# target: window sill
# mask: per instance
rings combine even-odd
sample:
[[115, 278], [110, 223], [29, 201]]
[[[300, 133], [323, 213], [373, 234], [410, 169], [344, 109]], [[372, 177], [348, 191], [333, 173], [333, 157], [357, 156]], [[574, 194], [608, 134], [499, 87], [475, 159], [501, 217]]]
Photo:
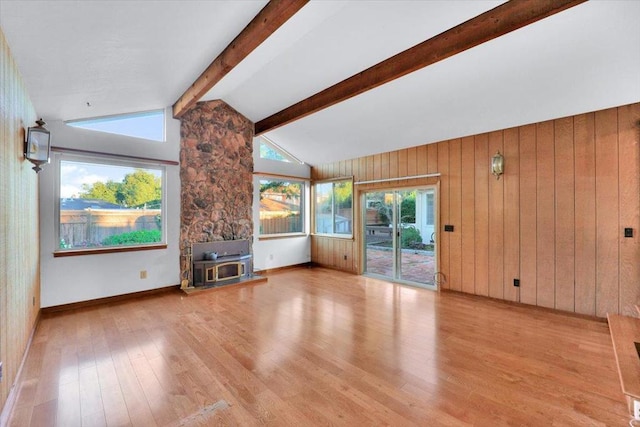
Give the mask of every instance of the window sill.
[[258, 239], [259, 241], [264, 240], [287, 239], [285, 238], [298, 238], [305, 237], [309, 236], [305, 233], [286, 233], [288, 234], [283, 234], [269, 235], [259, 236]]
[[105, 248], [85, 249], [77, 249], [54, 251], [53, 254], [54, 258], [59, 257], [77, 256], [90, 255], [125, 252], [141, 251], [163, 249], [167, 249], [167, 244], [159, 244], [155, 245], [131, 246]]
[[333, 234], [313, 233], [312, 236], [316, 237], [333, 238], [347, 240], [354, 240], [354, 239], [353, 235], [347, 235]]

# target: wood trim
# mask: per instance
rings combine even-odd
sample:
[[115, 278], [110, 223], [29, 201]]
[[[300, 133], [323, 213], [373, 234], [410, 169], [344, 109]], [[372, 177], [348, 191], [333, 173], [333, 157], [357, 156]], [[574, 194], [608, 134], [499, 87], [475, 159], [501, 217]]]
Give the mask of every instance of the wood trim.
[[176, 119], [181, 116], [227, 74], [305, 5], [309, 0], [271, 0], [251, 21], [242, 31], [218, 56], [173, 105], [173, 115]]
[[118, 302], [170, 292], [180, 290], [180, 285], [171, 285], [164, 287], [136, 292], [84, 301], [75, 302], [61, 305], [42, 308], [41, 312], [44, 317], [50, 314], [65, 311], [73, 310], [100, 305]]
[[262, 172], [253, 172], [254, 176], [270, 178], [284, 179], [291, 180], [295, 180], [299, 181], [310, 182], [312, 178], [306, 177], [301, 177], [289, 175], [278, 174]]
[[174, 166], [178, 166], [180, 162], [176, 161], [159, 159], [136, 156], [123, 155], [103, 152], [86, 150], [80, 149], [66, 148], [62, 147], [52, 146], [50, 151], [62, 153], [84, 155], [102, 157], [137, 161], [157, 163], [160, 164]]
[[296, 264], [288, 266], [279, 267], [270, 269], [257, 270], [256, 269], [255, 274], [264, 275], [262, 276], [267, 275], [288, 270], [296, 269], [301, 268], [311, 268], [312, 265], [311, 262], [306, 262], [304, 263]]
[[42, 310], [39, 310], [24, 351], [21, 362], [16, 373], [14, 384], [10, 389], [9, 393], [0, 413], [0, 426], [7, 426], [13, 410], [13, 408], [18, 398], [20, 388], [14, 385], [19, 384], [20, 378], [32, 345], [33, 339], [40, 322]]
[[64, 251], [54, 251], [53, 254], [54, 258], [60, 257], [77, 256], [92, 255], [114, 253], [126, 252], [141, 251], [163, 249], [167, 249], [167, 244], [161, 244], [157, 245], [148, 245], [144, 246], [124, 247], [104, 248], [94, 249], [74, 250]]
[[303, 233], [291, 233], [280, 235], [273, 235], [275, 234], [268, 235], [258, 236], [258, 240], [260, 241], [267, 240], [276, 240], [280, 239], [297, 238], [309, 237], [310, 235], [306, 233], [302, 232]]
[[260, 135], [297, 120], [389, 82], [412, 72], [433, 64], [535, 22], [582, 3], [587, 0], [541, 0], [533, 2], [526, 0], [512, 0], [473, 18], [348, 78], [260, 121], [255, 124], [255, 136]]
[[607, 318], [599, 317], [592, 315], [585, 314], [574, 312], [563, 311], [552, 308], [534, 305], [493, 297], [486, 295], [471, 294], [461, 291], [449, 289], [441, 289], [441, 292], [450, 293], [464, 296], [470, 299], [478, 299], [491, 301], [499, 304], [503, 304], [543, 313], [552, 314], [559, 314], [570, 317], [595, 321], [602, 323], [607, 323]]

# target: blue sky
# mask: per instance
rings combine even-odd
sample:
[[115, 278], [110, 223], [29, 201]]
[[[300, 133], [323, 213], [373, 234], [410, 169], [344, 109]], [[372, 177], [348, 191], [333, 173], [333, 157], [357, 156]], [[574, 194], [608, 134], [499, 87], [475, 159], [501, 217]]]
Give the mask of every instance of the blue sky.
[[[82, 184], [88, 184], [90, 185], [96, 182], [101, 182], [105, 183], [110, 180], [117, 182], [122, 182], [126, 174], [134, 172], [136, 168], [121, 166], [106, 165], [71, 161], [61, 161], [60, 168], [60, 197], [65, 198], [77, 197], [82, 191]], [[158, 177], [162, 177], [162, 171], [154, 169], [144, 169], [148, 172], [152, 173]]]

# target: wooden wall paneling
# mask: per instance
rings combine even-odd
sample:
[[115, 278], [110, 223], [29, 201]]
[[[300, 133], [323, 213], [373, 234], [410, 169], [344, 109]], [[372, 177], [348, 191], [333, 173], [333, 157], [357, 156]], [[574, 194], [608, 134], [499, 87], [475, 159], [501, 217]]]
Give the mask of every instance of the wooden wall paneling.
[[[504, 295], [504, 179], [496, 179], [492, 174], [489, 178], [489, 289], [489, 296], [495, 298], [503, 299]], [[489, 132], [489, 157], [486, 161], [490, 162], [490, 158], [498, 151], [504, 154], [503, 141], [503, 131]]]
[[634, 305], [640, 303], [640, 168], [640, 104], [629, 105], [618, 108], [619, 158], [620, 204], [620, 228], [631, 227], [634, 233], [634, 238], [620, 237], [620, 314], [638, 316]]
[[389, 171], [390, 166], [389, 161], [390, 155], [387, 151], [386, 153], [382, 153], [381, 158], [381, 179], [388, 179], [390, 176], [390, 169]]
[[375, 156], [371, 155], [366, 157], [367, 161], [366, 162], [367, 166], [366, 173], [366, 180], [373, 180], [377, 179], [376, 176], [376, 171]]
[[382, 158], [381, 154], [377, 154], [373, 156], [373, 165], [374, 169], [373, 174], [373, 179], [376, 180], [380, 180], [382, 177]]
[[537, 291], [537, 305], [551, 308], [555, 308], [555, 211], [554, 200], [555, 196], [554, 177], [555, 173], [554, 158], [554, 125], [552, 120], [537, 124], [537, 185], [536, 189], [537, 197]]
[[[408, 153], [406, 149], [398, 150], [398, 172], [397, 177], [406, 177], [408, 174]], [[393, 184], [400, 186], [406, 185], [409, 182], [406, 180], [401, 180]]]
[[440, 218], [438, 235], [439, 245], [438, 257], [439, 271], [444, 274], [444, 279], [442, 282], [442, 288], [449, 289], [451, 281], [450, 262], [450, 232], [444, 232], [444, 225], [450, 223], [450, 196], [449, 189], [450, 185], [449, 166], [449, 142], [446, 141], [438, 143], [438, 166], [441, 174], [439, 201], [439, 214]]
[[475, 208], [474, 204], [475, 200], [474, 194], [475, 190], [475, 146], [473, 137], [464, 137], [461, 142], [461, 246], [461, 291], [468, 293], [475, 294]]
[[434, 173], [439, 173], [438, 166], [438, 144], [427, 144], [427, 169], [429, 174]]
[[[0, 409], [4, 406], [15, 382], [20, 365], [39, 312], [40, 298], [38, 203], [38, 177], [31, 168], [31, 164], [22, 158], [24, 128], [35, 124], [36, 115], [16, 64], [11, 56], [10, 48], [0, 28], [0, 181], [2, 185], [0, 192], [0, 283], [0, 359], [3, 363], [3, 378], [0, 384]], [[0, 424], [4, 424], [5, 419], [0, 419]]]
[[501, 179], [504, 179], [504, 272], [503, 287], [504, 299], [517, 302], [519, 289], [513, 286], [513, 279], [520, 278], [520, 197], [519, 191], [520, 175], [519, 128], [511, 128], [504, 131], [504, 136], [503, 144], [505, 160], [507, 163], [505, 173]]
[[453, 139], [449, 143], [449, 222], [454, 225], [454, 233], [449, 233], [449, 279], [450, 289], [458, 291], [462, 291], [462, 267], [461, 263], [462, 255], [461, 237], [462, 233], [462, 200], [461, 177], [461, 139]]
[[407, 176], [413, 176], [417, 175], [417, 147], [411, 147], [406, 150], [407, 154]]
[[416, 152], [416, 175], [423, 175], [428, 173], [427, 162], [427, 145], [422, 145], [417, 147]]
[[619, 309], [619, 236], [621, 231], [619, 227], [618, 166], [618, 141], [617, 134], [618, 126], [617, 109], [613, 108], [595, 113], [596, 182], [596, 227], [597, 232], [596, 277], [596, 316], [605, 317], [607, 313], [617, 313]]
[[536, 125], [527, 125], [519, 128], [520, 176], [520, 281], [519, 300], [523, 303], [535, 305], [537, 300], [537, 217], [536, 213], [537, 199], [537, 171], [536, 166], [537, 160]]
[[555, 308], [566, 311], [574, 311], [575, 297], [575, 211], [574, 137], [573, 117], [559, 119], [554, 121], [555, 147], [555, 228], [556, 232], [555, 239], [555, 279], [556, 285]]
[[351, 176], [353, 175], [352, 164], [352, 160], [346, 160], [348, 161], [344, 161], [344, 176]]
[[489, 296], [489, 292], [489, 223], [489, 200], [488, 196], [490, 155], [489, 157], [488, 134], [475, 135], [474, 141], [475, 151], [475, 186], [474, 201], [475, 221], [474, 225], [475, 233], [475, 293], [479, 295]]
[[360, 168], [360, 159], [353, 159], [352, 162], [352, 173], [354, 177], [354, 182], [357, 182], [363, 180], [361, 175]]
[[594, 113], [575, 115], [574, 120], [575, 194], [575, 278], [574, 303], [576, 312], [588, 315], [595, 315], [596, 287], [596, 191], [595, 180], [596, 174], [595, 145], [595, 117]]
[[358, 170], [359, 174], [359, 180], [364, 181], [368, 180], [367, 175], [367, 159], [366, 157], [363, 157], [359, 158]]
[[389, 177], [391, 178], [395, 178], [399, 177], [398, 166], [398, 162], [399, 164], [398, 158], [399, 152], [397, 151], [393, 151], [389, 153]]

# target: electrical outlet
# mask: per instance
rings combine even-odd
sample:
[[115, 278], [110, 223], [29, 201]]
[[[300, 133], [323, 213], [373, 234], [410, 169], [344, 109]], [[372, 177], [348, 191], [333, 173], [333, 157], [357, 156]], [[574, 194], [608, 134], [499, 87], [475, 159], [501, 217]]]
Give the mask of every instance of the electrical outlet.
[[640, 401], [636, 400], [634, 400], [634, 402], [633, 415], [636, 420], [640, 420]]
[[516, 287], [520, 287], [520, 280], [514, 278], [513, 282], [513, 286]]
[[344, 256], [344, 260], [347, 260], [347, 256], [346, 253]]
[[146, 279], [147, 277], [147, 271], [145, 270], [141, 270], [140, 273], [140, 279]]

